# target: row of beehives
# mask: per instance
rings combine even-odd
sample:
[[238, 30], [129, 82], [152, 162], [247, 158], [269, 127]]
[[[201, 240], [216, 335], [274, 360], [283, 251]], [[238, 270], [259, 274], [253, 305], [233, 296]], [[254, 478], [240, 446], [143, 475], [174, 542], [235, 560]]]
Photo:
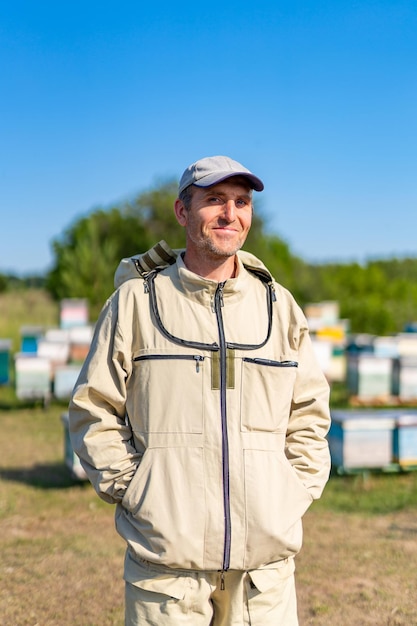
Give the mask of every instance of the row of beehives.
[[[330, 383], [335, 382], [346, 382], [349, 395], [360, 402], [372, 404], [372, 402], [382, 403], [399, 400], [408, 404], [417, 401], [417, 332], [406, 332], [385, 336], [365, 334], [349, 335], [349, 320], [339, 319], [339, 304], [334, 301], [324, 301], [306, 305], [305, 311], [317, 358]], [[411, 325], [410, 329], [416, 328]]]
[[[22, 341], [22, 349], [15, 357], [15, 377], [16, 391], [19, 398], [30, 397], [46, 397], [52, 394], [59, 398], [67, 396], [75, 381], [82, 363], [88, 351], [92, 335], [92, 327], [86, 326], [66, 330], [60, 329], [49, 330], [43, 335], [39, 335], [34, 343], [31, 338], [31, 350], [27, 349], [27, 341]], [[340, 375], [332, 380], [342, 380], [346, 360], [347, 364], [346, 378], [349, 395], [365, 402], [388, 402], [394, 398], [409, 402], [417, 401], [417, 356], [389, 357], [366, 352], [355, 354], [338, 354], [336, 358], [340, 364]], [[9, 374], [9, 355], [3, 351], [6, 361], [2, 368], [2, 383], [8, 382]]]
[[332, 460], [332, 465], [340, 472], [345, 472], [372, 469], [380, 469], [384, 470], [396, 468], [406, 470], [417, 469], [417, 410], [400, 409], [378, 409], [346, 410], [332, 411], [332, 423], [328, 437]]
[[[366, 350], [350, 350], [348, 346], [342, 347], [328, 340], [312, 337], [313, 346], [320, 365], [330, 382], [346, 382], [349, 395], [365, 400], [380, 399], [388, 399], [393, 396], [406, 400], [417, 400], [417, 334], [409, 338], [407, 344], [409, 351], [400, 352], [393, 349], [390, 353], [378, 349], [378, 342], [387, 338], [376, 337], [373, 344], [369, 344]], [[398, 342], [403, 341], [398, 335]]]
[[69, 298], [60, 300], [59, 328], [45, 329], [40, 326], [23, 326], [20, 331], [20, 351], [12, 357], [12, 341], [8, 339], [0, 339], [0, 384], [9, 384], [11, 380], [11, 371], [14, 363], [14, 380], [18, 397], [24, 399], [29, 398], [33, 399], [40, 398], [46, 401], [53, 395], [59, 398], [67, 398], [70, 394], [82, 364], [88, 351], [94, 329], [88, 324], [88, 303], [87, 299]]
[[417, 402], [417, 355], [389, 356], [382, 356], [375, 353], [365, 353], [347, 354], [347, 372], [346, 381], [349, 395], [359, 400], [371, 402], [374, 400], [379, 402], [402, 401], [409, 403]]
[[348, 385], [352, 392], [365, 396], [369, 396], [373, 393], [400, 395], [406, 397], [417, 397], [417, 378], [416, 374], [417, 360], [417, 332], [404, 332], [386, 336], [376, 336], [364, 334], [360, 334], [349, 337], [346, 349], [349, 358], [347, 372]]
[[65, 399], [69, 398], [91, 343], [93, 326], [87, 325], [64, 329], [48, 329], [43, 333], [27, 327], [22, 330], [21, 351], [14, 355], [14, 377], [16, 396], [20, 399], [40, 399], [47, 401], [52, 397], [59, 399]]

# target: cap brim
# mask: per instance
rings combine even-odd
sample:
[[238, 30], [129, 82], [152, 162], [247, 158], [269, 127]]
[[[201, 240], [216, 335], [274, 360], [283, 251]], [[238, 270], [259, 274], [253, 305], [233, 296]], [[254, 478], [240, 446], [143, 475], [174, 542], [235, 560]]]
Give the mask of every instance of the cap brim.
[[264, 189], [264, 185], [262, 181], [257, 177], [250, 173], [244, 171], [240, 172], [233, 171], [233, 172], [228, 171], [223, 173], [219, 172], [207, 175], [196, 182], [192, 183], [194, 185], [198, 187], [208, 187], [221, 182], [231, 177], [241, 176], [247, 179], [251, 183], [251, 188], [255, 190], [260, 192]]

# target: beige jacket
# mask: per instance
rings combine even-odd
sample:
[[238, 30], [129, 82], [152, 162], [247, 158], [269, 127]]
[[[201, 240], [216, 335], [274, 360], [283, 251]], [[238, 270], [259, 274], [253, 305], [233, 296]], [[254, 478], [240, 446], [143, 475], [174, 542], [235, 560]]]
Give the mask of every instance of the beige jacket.
[[123, 260], [116, 275], [117, 289], [104, 306], [89, 353], [70, 402], [70, 429], [72, 444], [97, 492], [105, 500], [116, 505], [116, 527], [127, 542], [130, 556], [175, 568], [213, 570], [262, 568], [299, 552], [302, 539], [301, 518], [313, 499], [319, 497], [328, 478], [330, 463], [326, 434], [329, 428], [328, 385], [316, 361], [303, 314], [288, 291], [274, 281], [260, 261], [248, 253], [239, 252], [237, 277], [220, 284], [187, 271], [180, 255], [161, 271], [139, 274], [141, 257]]

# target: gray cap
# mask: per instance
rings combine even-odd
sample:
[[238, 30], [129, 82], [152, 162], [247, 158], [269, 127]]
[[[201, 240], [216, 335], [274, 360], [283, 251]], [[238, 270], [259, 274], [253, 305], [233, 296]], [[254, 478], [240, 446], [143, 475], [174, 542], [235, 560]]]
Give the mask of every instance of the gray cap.
[[195, 185], [199, 187], [209, 187], [226, 179], [233, 176], [243, 176], [247, 178], [252, 188], [257, 191], [261, 191], [265, 188], [262, 181], [241, 164], [225, 156], [212, 156], [203, 158], [190, 165], [184, 172], [179, 183], [179, 193], [181, 193], [184, 189], [190, 185]]

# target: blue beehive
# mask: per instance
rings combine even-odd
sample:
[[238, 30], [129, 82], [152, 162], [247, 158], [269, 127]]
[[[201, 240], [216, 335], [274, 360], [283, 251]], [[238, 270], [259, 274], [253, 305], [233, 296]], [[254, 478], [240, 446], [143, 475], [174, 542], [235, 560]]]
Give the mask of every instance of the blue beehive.
[[8, 384], [10, 379], [10, 353], [11, 349], [12, 341], [8, 339], [0, 339], [0, 384]]
[[20, 352], [26, 354], [37, 354], [38, 346], [38, 340], [42, 337], [43, 333], [43, 328], [36, 326], [25, 326], [20, 329], [21, 341], [21, 347]]
[[333, 466], [340, 470], [375, 469], [382, 469], [392, 464], [393, 442], [393, 434], [396, 422], [394, 412], [386, 410], [346, 410], [332, 412], [332, 423], [328, 437]]
[[397, 416], [396, 425], [394, 432], [393, 449], [394, 460], [399, 463], [399, 465], [405, 468], [413, 466], [417, 466], [417, 411], [412, 411], [408, 412], [405, 412]]

